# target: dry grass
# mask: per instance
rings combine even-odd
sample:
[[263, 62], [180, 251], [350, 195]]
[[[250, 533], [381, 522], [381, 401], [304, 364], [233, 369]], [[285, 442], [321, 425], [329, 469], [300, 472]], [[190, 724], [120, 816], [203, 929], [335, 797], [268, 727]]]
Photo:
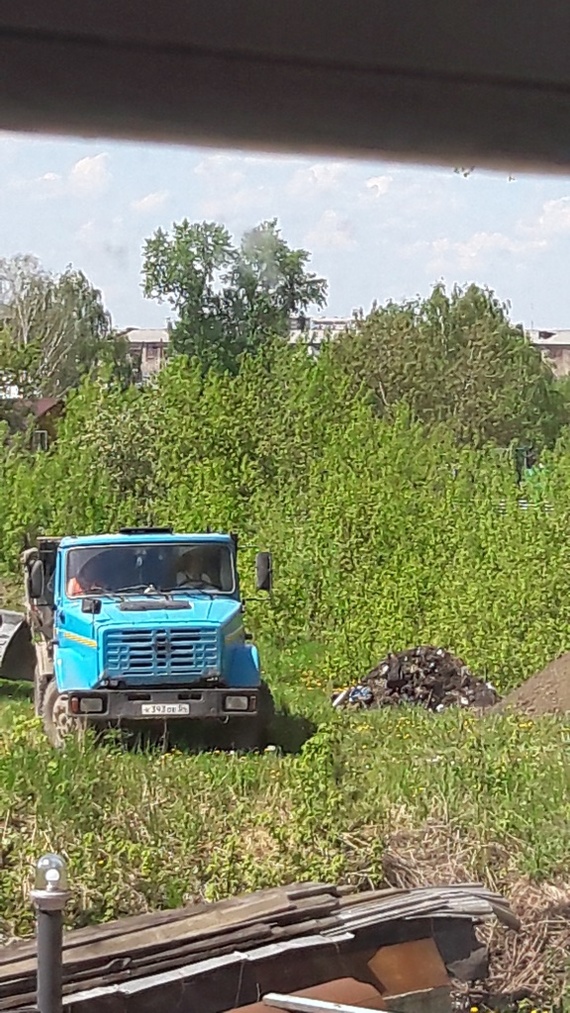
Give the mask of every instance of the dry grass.
[[[117, 742], [71, 744], [61, 753], [52, 752], [32, 715], [29, 701], [3, 701], [0, 710], [0, 862], [0, 934], [29, 934], [33, 920], [26, 894], [31, 868], [41, 850], [63, 850], [69, 859], [74, 892], [68, 915], [70, 926], [98, 922], [136, 912], [176, 906], [199, 897], [213, 900], [236, 893], [298, 880], [338, 881], [355, 887], [479, 881], [514, 899], [523, 917], [523, 929], [517, 938], [494, 931], [493, 981], [504, 987], [528, 978], [545, 998], [559, 999], [563, 987], [564, 911], [570, 819], [567, 758], [568, 726], [559, 720], [501, 716], [482, 719], [462, 712], [431, 715], [413, 709], [364, 715], [335, 715], [323, 695], [305, 693], [298, 684], [282, 695], [291, 712], [316, 720], [321, 726], [299, 753], [252, 756], [124, 751]], [[547, 885], [553, 882], [562, 894], [549, 895]], [[525, 889], [533, 904], [524, 908]]]
[[[480, 927], [480, 937], [490, 949], [490, 975], [485, 987], [492, 993], [515, 995], [524, 991], [535, 997], [562, 996], [570, 986], [570, 879], [560, 879], [553, 883], [535, 883], [528, 876], [504, 875], [507, 864], [504, 846], [493, 845], [488, 868], [487, 883], [508, 898], [521, 923], [520, 931], [515, 932], [494, 921]], [[473, 841], [457, 826], [430, 820], [421, 828], [399, 831], [390, 836], [382, 858], [387, 885], [410, 888], [420, 886], [473, 881]], [[493, 866], [503, 868], [502, 876], [493, 876]]]
[[490, 986], [496, 992], [516, 992], [524, 987], [534, 995], [563, 995], [570, 986], [570, 880], [537, 884], [525, 877], [511, 884], [507, 891], [513, 907], [520, 918], [522, 927], [519, 933], [508, 932], [498, 925], [489, 926], [486, 939], [492, 955]]

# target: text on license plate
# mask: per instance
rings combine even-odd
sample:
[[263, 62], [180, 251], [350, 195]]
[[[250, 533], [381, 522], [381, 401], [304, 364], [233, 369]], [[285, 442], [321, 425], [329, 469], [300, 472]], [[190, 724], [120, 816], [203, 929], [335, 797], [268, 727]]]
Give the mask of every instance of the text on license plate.
[[189, 703], [175, 703], [165, 704], [155, 703], [143, 703], [141, 706], [141, 713], [146, 716], [175, 716], [186, 715], [190, 713], [190, 707]]

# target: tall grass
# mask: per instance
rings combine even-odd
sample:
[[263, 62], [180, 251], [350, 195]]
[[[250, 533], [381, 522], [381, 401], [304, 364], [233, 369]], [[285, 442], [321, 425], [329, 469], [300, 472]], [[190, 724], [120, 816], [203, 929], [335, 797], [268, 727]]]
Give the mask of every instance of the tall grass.
[[[411, 710], [351, 716], [327, 712], [327, 718], [296, 755], [270, 751], [258, 756], [157, 751], [126, 752], [116, 744], [70, 743], [62, 754], [51, 750], [31, 713], [31, 705], [19, 702], [4, 710], [0, 736], [0, 811], [2, 815], [0, 906], [6, 934], [25, 933], [32, 929], [32, 914], [25, 895], [34, 861], [44, 849], [63, 851], [69, 858], [75, 894], [68, 921], [77, 925], [156, 907], [176, 906], [193, 897], [218, 898], [232, 893], [300, 879], [337, 880], [378, 887], [385, 879], [384, 858], [396, 833], [420, 833], [418, 850], [426, 850], [421, 834], [451, 836], [460, 843], [458, 858], [465, 875], [501, 885], [514, 876], [553, 877], [565, 871], [569, 846], [570, 806], [568, 795], [568, 726], [553, 718], [534, 723], [519, 717], [500, 717], [481, 721], [466, 713], [429, 714]], [[293, 712], [304, 699], [306, 715], [320, 718], [319, 706], [294, 693], [288, 699]], [[431, 878], [437, 877], [437, 862], [432, 862]]]

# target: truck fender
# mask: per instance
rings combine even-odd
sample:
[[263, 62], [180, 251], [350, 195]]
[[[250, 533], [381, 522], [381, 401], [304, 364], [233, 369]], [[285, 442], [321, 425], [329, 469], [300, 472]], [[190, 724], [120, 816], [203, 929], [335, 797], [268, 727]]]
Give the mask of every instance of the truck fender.
[[229, 684], [232, 688], [241, 686], [246, 687], [255, 687], [259, 685], [261, 678], [259, 654], [257, 647], [253, 644], [238, 644], [233, 647], [231, 654], [231, 658], [229, 672]]
[[32, 637], [31, 630], [24, 614], [0, 609], [0, 680], [33, 682], [36, 666], [36, 652]]

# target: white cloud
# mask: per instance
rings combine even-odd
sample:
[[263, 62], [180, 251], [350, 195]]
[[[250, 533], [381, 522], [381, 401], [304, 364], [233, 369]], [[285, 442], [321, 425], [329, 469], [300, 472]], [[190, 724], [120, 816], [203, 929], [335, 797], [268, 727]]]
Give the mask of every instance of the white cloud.
[[548, 238], [570, 232], [570, 197], [564, 197], [547, 201], [543, 204], [541, 212], [536, 220], [528, 225], [520, 225], [521, 231], [531, 233], [537, 236]]
[[379, 176], [369, 177], [366, 181], [366, 188], [376, 199], [386, 194], [390, 188], [393, 182], [393, 178], [388, 175], [377, 175]]
[[235, 158], [239, 157], [244, 163], [249, 164], [262, 165], [266, 167], [282, 167], [286, 165], [302, 164], [304, 160], [297, 155], [293, 155], [289, 153], [279, 154], [270, 154], [262, 153], [253, 154], [242, 156], [232, 156]]
[[90, 219], [80, 226], [76, 233], [76, 238], [81, 245], [87, 248], [93, 248], [97, 242], [97, 228], [94, 220]]
[[223, 221], [232, 225], [246, 212], [250, 213], [255, 218], [262, 218], [266, 212], [270, 212], [273, 206], [271, 197], [272, 191], [263, 186], [244, 186], [236, 189], [214, 190], [200, 202], [199, 209], [200, 216], [209, 219]]
[[331, 162], [325, 161], [297, 169], [287, 185], [286, 189], [289, 194], [296, 197], [312, 197], [317, 193], [326, 193], [337, 190], [348, 169], [348, 164], [344, 162]]
[[352, 248], [356, 245], [351, 224], [349, 220], [340, 216], [336, 211], [330, 209], [325, 211], [315, 225], [308, 233], [305, 238], [305, 242], [309, 249], [314, 250], [324, 249], [347, 250]]
[[481, 265], [493, 254], [501, 253], [519, 257], [533, 253], [543, 253], [551, 247], [555, 239], [570, 233], [570, 197], [563, 197], [546, 201], [539, 212], [534, 218], [516, 223], [512, 235], [499, 232], [478, 231], [463, 241], [453, 241], [447, 238], [440, 238], [430, 242], [415, 243], [410, 252], [421, 250], [427, 252], [429, 259], [428, 265], [429, 269], [457, 266], [465, 270]]
[[216, 186], [222, 185], [235, 185], [240, 183], [245, 179], [245, 175], [241, 168], [237, 168], [241, 164], [241, 160], [232, 155], [218, 154], [213, 154], [206, 157], [195, 167], [194, 172], [197, 175], [203, 177], [208, 182]]
[[546, 248], [546, 240], [539, 238], [512, 237], [502, 233], [478, 231], [462, 242], [443, 237], [430, 241], [419, 241], [407, 249], [409, 253], [424, 252], [428, 257], [427, 265], [430, 270], [443, 268], [447, 266], [457, 266], [464, 270], [469, 270], [485, 262], [489, 255], [504, 253], [515, 255], [541, 251]]
[[105, 152], [92, 156], [87, 156], [77, 161], [71, 168], [68, 179], [70, 191], [79, 196], [87, 197], [100, 195], [106, 190], [111, 180], [111, 174], [108, 166], [109, 156]]
[[61, 196], [65, 191], [65, 182], [63, 178], [60, 174], [53, 172], [46, 172], [40, 176], [31, 179], [17, 178], [11, 181], [10, 185], [12, 189], [19, 190], [27, 192], [30, 196], [39, 199], [51, 198]]
[[246, 174], [243, 170], [243, 159], [229, 154], [213, 154], [207, 156], [195, 167], [194, 172], [201, 180], [200, 194], [196, 212], [199, 217], [226, 222], [230, 227], [234, 226], [241, 213], [257, 207], [263, 199], [264, 186], [248, 186]]
[[28, 178], [20, 176], [11, 180], [8, 185], [13, 189], [27, 192], [31, 198], [43, 199], [48, 198], [56, 198], [72, 194], [79, 197], [98, 196], [105, 192], [112, 178], [108, 165], [108, 156], [105, 152], [96, 155], [84, 157], [73, 164], [70, 170], [65, 174], [52, 171], [48, 171], [37, 177]]
[[163, 205], [169, 196], [168, 191], [164, 190], [149, 193], [142, 197], [131, 202], [131, 208], [138, 213], [146, 213], [155, 209]]

